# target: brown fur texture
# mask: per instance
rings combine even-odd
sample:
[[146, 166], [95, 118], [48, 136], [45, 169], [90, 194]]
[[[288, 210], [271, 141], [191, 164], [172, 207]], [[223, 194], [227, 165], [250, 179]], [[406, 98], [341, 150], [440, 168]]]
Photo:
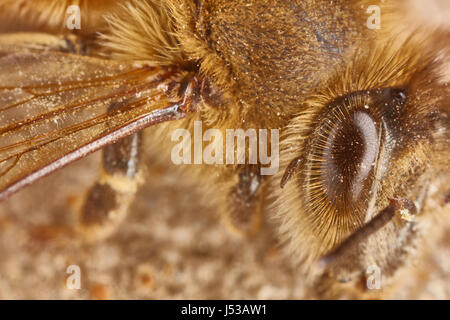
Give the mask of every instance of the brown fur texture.
[[[356, 23], [334, 24], [333, 20], [321, 25], [325, 30], [315, 29], [322, 16], [331, 15], [326, 6], [319, 6], [319, 10], [307, 3], [298, 4], [298, 11], [290, 11], [282, 4], [272, 11], [273, 5], [263, 1], [255, 1], [244, 10], [238, 3], [216, 1], [212, 2], [205, 1], [197, 5], [168, 5], [176, 22], [175, 35], [185, 56], [199, 63], [201, 72], [211, 77], [216, 86], [230, 97], [219, 114], [207, 106], [203, 106], [205, 112], [195, 117], [212, 127], [227, 128], [280, 127], [293, 113], [301, 112], [300, 116], [291, 120], [282, 143], [282, 164], [280, 174], [287, 163], [304, 150], [300, 141], [307, 137], [316, 124], [315, 119], [330, 102], [341, 96], [354, 91], [409, 85], [413, 87], [420, 86], [416, 94], [421, 97], [416, 103], [420, 110], [410, 110], [418, 117], [432, 114], [437, 101], [428, 99], [429, 95], [439, 95], [435, 79], [428, 86], [416, 77], [427, 77], [432, 60], [437, 52], [423, 53], [423, 38], [409, 39], [402, 26], [395, 25], [396, 10], [392, 9], [384, 21], [384, 28], [376, 40], [367, 29], [357, 27], [365, 24], [349, 3], [341, 5], [335, 14], [340, 22], [351, 21]], [[290, 254], [305, 267], [311, 266], [314, 261], [341, 241], [364, 220], [354, 224], [349, 230], [340, 225], [332, 225], [327, 236], [336, 233], [335, 239], [324, 246], [324, 238], [317, 237], [317, 226], [305, 219], [303, 206], [300, 200], [301, 190], [293, 190], [295, 182], [285, 190], [278, 189], [279, 175], [272, 179], [274, 191], [273, 198], [277, 200], [270, 210], [281, 220], [281, 234], [288, 244]], [[401, 227], [393, 224], [380, 234], [370, 240], [364, 251], [356, 254], [355, 259], [361, 259], [360, 271], [372, 264], [380, 265], [385, 274], [392, 274], [409, 255], [407, 246], [414, 247], [414, 243], [407, 243], [400, 253], [394, 246], [391, 253], [389, 246], [398, 237]], [[447, 153], [435, 153], [427, 147], [431, 140], [410, 141], [415, 149], [409, 149], [397, 157], [398, 168], [391, 171], [391, 178], [386, 180], [396, 182], [395, 176], [403, 176], [402, 183], [410, 177], [419, 176], [423, 172], [403, 172], [409, 168], [420, 168], [432, 165], [424, 154], [434, 154], [437, 159], [446, 159]], [[207, 167], [197, 167], [183, 173], [195, 181], [211, 181], [205, 185], [221, 182], [219, 190], [210, 201], [218, 200], [220, 210], [230, 210], [224, 204], [228, 194], [227, 190], [237, 183], [231, 171], [219, 167], [212, 176]], [[175, 123], [161, 126], [150, 130], [152, 145], [168, 143], [167, 139], [175, 127], [192, 128], [193, 118], [180, 124]], [[398, 192], [399, 185], [386, 183], [379, 192], [376, 209], [381, 210], [387, 199], [395, 195], [412, 196], [411, 191]], [[323, 88], [304, 100], [321, 80]], [[358, 42], [363, 49], [351, 53]], [[282, 30], [283, 38], [274, 36]], [[311, 13], [311, 18], [303, 16], [306, 12]], [[438, 168], [442, 167], [442, 162], [435, 163]], [[416, 128], [416, 135], [423, 131]], [[341, 41], [325, 41], [333, 38]], [[353, 19], [347, 17], [355, 12]], [[298, 44], [306, 41], [308, 46]], [[382, 9], [389, 10], [388, 4]], [[434, 174], [428, 171], [427, 177]], [[388, 37], [390, 33], [398, 36]]]

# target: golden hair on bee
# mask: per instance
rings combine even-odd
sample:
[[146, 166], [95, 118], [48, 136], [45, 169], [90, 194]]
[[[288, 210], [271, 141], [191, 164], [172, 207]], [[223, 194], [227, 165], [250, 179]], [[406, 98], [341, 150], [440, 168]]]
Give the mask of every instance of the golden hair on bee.
[[[298, 1], [298, 10], [292, 10], [292, 6], [287, 2], [279, 2], [276, 11], [271, 0], [255, 0], [248, 2], [214, 0], [196, 1], [189, 0], [181, 1], [167, 1], [130, 1], [121, 13], [109, 17], [110, 33], [103, 37], [104, 46], [112, 51], [112, 56], [121, 59], [143, 60], [152, 65], [174, 63], [196, 68], [211, 79], [211, 83], [223, 93], [234, 97], [224, 109], [237, 108], [245, 123], [256, 123], [263, 126], [278, 127], [283, 125], [306, 92], [310, 92], [318, 84], [325, 57], [334, 65], [338, 64], [349, 47], [373, 37], [373, 32], [364, 27], [365, 21], [360, 1], [338, 1], [341, 7], [342, 25], [316, 15], [304, 20], [305, 12], [317, 10], [317, 1]], [[275, 40], [280, 31], [285, 33], [285, 40], [282, 44]], [[302, 84], [294, 83], [293, 76], [302, 74]], [[332, 9], [325, 5], [323, 15], [332, 14]], [[263, 109], [264, 116], [254, 117], [257, 109]], [[255, 36], [247, 30], [259, 30], [261, 36]], [[255, 22], [254, 16], [260, 16], [259, 20]], [[311, 45], [302, 46], [302, 41]], [[290, 73], [291, 77], [286, 77], [285, 73]], [[320, 25], [319, 29], [313, 25]]]
[[139, 60], [144, 61], [148, 64], [157, 66], [172, 65], [184, 65], [186, 61], [175, 33], [176, 28], [171, 8], [166, 2], [146, 1], [131, 1], [121, 6], [123, 10], [118, 13], [104, 16], [108, 22], [110, 32], [100, 36], [103, 47], [111, 49], [113, 59], [134, 60]]
[[[448, 36], [428, 27], [409, 31], [408, 1], [338, 0], [119, 0], [75, 0], [55, 1], [2, 0], [0, 4], [0, 48], [0, 111], [4, 122], [0, 128], [0, 200], [42, 177], [103, 147], [100, 177], [78, 201], [76, 231], [91, 242], [110, 236], [125, 217], [144, 176], [140, 155], [145, 153], [153, 164], [162, 162], [181, 181], [200, 189], [202, 195], [234, 234], [250, 238], [258, 232], [265, 215], [275, 220], [290, 259], [314, 281], [319, 280], [322, 292], [342, 282], [360, 283], [368, 266], [378, 265], [387, 279], [408, 261], [420, 238], [423, 217], [448, 204], [450, 113], [450, 70]], [[219, 161], [189, 166], [195, 146], [195, 126], [199, 122], [203, 131], [212, 129], [221, 134], [220, 144], [228, 131], [269, 130], [280, 131], [280, 170], [272, 177], [261, 172], [265, 160], [224, 162]], [[81, 29], [70, 30], [64, 25], [69, 5], [77, 5], [81, 11]], [[175, 136], [180, 129], [190, 139], [177, 144], [190, 147], [179, 163], [173, 160]], [[381, 29], [372, 30], [367, 23], [369, 6], [381, 12]], [[211, 146], [201, 131], [200, 147]], [[234, 135], [230, 154], [236, 155], [238, 149]], [[260, 137], [253, 141], [261, 157]], [[278, 166], [278, 148], [271, 152]], [[278, 146], [277, 140], [267, 142], [267, 147]], [[250, 134], [241, 139], [250, 145]]]

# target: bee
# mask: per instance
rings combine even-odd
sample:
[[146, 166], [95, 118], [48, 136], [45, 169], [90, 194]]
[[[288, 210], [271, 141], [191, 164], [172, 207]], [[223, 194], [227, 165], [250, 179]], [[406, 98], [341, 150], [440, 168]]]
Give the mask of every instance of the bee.
[[[375, 265], [385, 278], [391, 278], [414, 257], [421, 238], [432, 232], [421, 223], [448, 214], [449, 187], [450, 103], [450, 62], [448, 34], [432, 27], [409, 31], [406, 1], [380, 2], [377, 7], [383, 16], [381, 29], [368, 28], [366, 9], [373, 3], [363, 0], [341, 1], [227, 0], [65, 1], [43, 0], [36, 2], [2, 0], [0, 4], [1, 25], [0, 46], [0, 199], [4, 199], [40, 178], [101, 148], [103, 167], [98, 180], [86, 193], [79, 208], [77, 232], [89, 241], [105, 238], [123, 221], [137, 191], [144, 180], [141, 153], [145, 152], [165, 163], [171, 163], [172, 132], [182, 128], [193, 134], [196, 121], [200, 121], [205, 129], [215, 129], [224, 133], [229, 129], [280, 129], [279, 171], [273, 176], [261, 175], [262, 162], [249, 163], [247, 154], [245, 163], [177, 167], [179, 173], [204, 190], [232, 232], [245, 236], [256, 234], [264, 217], [273, 218], [290, 259], [308, 279], [317, 297], [370, 297], [365, 283], [367, 269]], [[68, 8], [75, 6], [82, 18], [80, 28], [68, 29]]]

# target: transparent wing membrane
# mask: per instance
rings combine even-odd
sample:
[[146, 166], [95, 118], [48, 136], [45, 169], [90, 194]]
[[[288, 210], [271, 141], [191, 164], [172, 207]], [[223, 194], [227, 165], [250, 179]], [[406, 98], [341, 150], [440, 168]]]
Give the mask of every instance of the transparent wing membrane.
[[0, 57], [0, 199], [43, 176], [106, 145], [146, 127], [160, 122], [181, 118], [187, 113], [182, 107], [183, 98], [172, 97], [168, 89], [180, 83], [187, 75], [171, 68], [155, 68], [55, 52], [42, 52], [38, 53], [12, 53]]

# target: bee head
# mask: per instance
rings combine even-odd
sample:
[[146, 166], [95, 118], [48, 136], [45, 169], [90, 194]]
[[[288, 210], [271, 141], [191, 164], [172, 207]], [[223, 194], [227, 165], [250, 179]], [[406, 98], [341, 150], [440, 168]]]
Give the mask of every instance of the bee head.
[[[281, 231], [299, 262], [313, 262], [337, 247], [350, 236], [362, 228], [390, 204], [391, 199], [410, 199], [417, 207], [420, 217], [426, 210], [424, 200], [436, 172], [445, 168], [448, 157], [449, 120], [448, 89], [439, 79], [436, 61], [432, 56], [421, 57], [414, 53], [417, 48], [411, 39], [398, 46], [390, 46], [357, 53], [344, 69], [338, 71], [325, 86], [309, 99], [297, 116], [292, 118], [282, 137], [280, 156], [281, 168], [285, 167], [290, 171], [289, 163], [294, 159], [299, 164], [284, 188], [276, 192], [275, 207], [281, 222]], [[394, 270], [392, 261], [400, 255], [401, 241], [413, 241], [407, 237], [400, 238], [405, 229], [405, 223], [396, 218], [355, 247], [351, 253], [359, 262], [351, 268], [361, 271], [373, 263]], [[411, 227], [410, 236], [414, 233]]]

